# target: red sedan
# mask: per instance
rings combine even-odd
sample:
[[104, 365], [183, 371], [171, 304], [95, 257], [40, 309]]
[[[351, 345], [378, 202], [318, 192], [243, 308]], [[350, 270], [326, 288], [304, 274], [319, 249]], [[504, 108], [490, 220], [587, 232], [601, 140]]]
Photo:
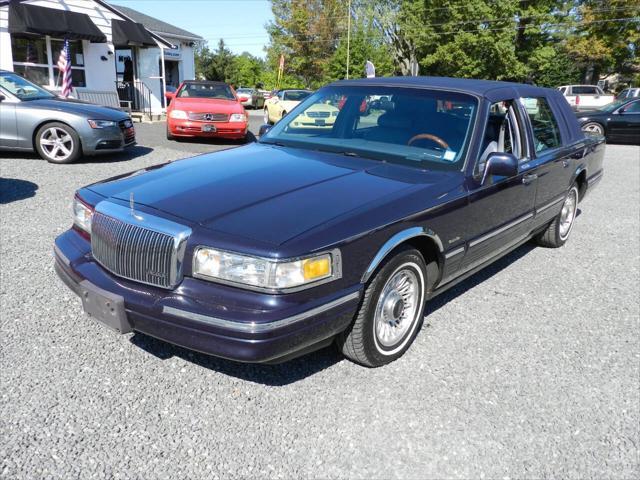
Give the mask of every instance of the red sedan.
[[231, 139], [246, 139], [248, 128], [248, 117], [243, 106], [239, 101], [231, 87], [224, 82], [202, 81], [185, 81], [180, 86], [175, 94], [166, 93], [172, 99], [167, 109], [167, 138], [171, 140], [177, 137], [213, 137]]

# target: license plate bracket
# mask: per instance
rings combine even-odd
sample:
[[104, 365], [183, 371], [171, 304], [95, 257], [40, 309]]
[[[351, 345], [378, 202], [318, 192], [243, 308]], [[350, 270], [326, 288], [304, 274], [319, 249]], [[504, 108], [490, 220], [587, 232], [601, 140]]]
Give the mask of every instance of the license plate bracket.
[[100, 323], [111, 329], [123, 334], [131, 332], [133, 329], [127, 318], [123, 297], [114, 294], [101, 289], [86, 281], [80, 282], [80, 296], [83, 304], [83, 308], [85, 312]]
[[216, 132], [216, 127], [215, 125], [205, 124], [207, 125], [203, 125], [201, 129], [203, 131], [201, 132], [211, 133]]

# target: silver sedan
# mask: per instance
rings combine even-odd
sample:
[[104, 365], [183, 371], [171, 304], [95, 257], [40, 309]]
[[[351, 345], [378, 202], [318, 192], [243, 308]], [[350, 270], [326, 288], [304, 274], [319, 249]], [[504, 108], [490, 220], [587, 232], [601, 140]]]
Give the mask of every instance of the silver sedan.
[[32, 83], [15, 73], [0, 70], [0, 150], [35, 151], [44, 159], [52, 163], [70, 163], [85, 155], [120, 151], [129, 146], [135, 144], [135, 130], [129, 115], [120, 110], [86, 103], [71, 99], [63, 99]]

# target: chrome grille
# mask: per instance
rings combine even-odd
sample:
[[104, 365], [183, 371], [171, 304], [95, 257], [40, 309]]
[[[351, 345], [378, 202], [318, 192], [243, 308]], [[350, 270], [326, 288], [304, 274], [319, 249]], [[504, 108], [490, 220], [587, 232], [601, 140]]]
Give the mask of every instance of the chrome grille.
[[324, 111], [308, 111], [307, 110], [306, 115], [311, 118], [327, 118], [330, 116], [330, 112]]
[[223, 113], [195, 113], [191, 112], [187, 115], [189, 119], [195, 121], [220, 122], [228, 122], [228, 115]]
[[91, 233], [92, 252], [94, 259], [110, 272], [124, 278], [163, 288], [173, 288], [182, 280], [182, 265], [187, 238], [191, 233], [190, 229], [161, 218], [142, 214], [120, 205], [105, 201], [98, 204], [92, 218]]

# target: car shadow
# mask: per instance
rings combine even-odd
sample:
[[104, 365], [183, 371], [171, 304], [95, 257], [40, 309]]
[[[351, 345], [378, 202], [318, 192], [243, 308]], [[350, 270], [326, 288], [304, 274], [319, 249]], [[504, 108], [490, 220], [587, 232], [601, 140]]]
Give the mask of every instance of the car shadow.
[[127, 161], [144, 156], [154, 151], [153, 148], [140, 145], [135, 145], [121, 152], [82, 157], [81, 159], [74, 163], [78, 164], [109, 163], [115, 163]]
[[38, 185], [32, 182], [25, 180], [10, 178], [0, 178], [0, 204], [5, 204], [33, 197], [38, 189]]
[[[165, 360], [174, 356], [204, 368], [247, 381], [270, 386], [284, 386], [297, 382], [331, 367], [345, 359], [333, 345], [284, 363], [275, 365], [246, 364], [207, 355], [176, 346], [141, 333], [136, 332], [130, 340], [133, 344], [160, 359]], [[533, 242], [527, 242], [521, 246], [449, 290], [427, 302], [424, 327], [428, 327], [428, 315], [436, 311], [466, 292], [482, 283], [517, 261], [537, 247]]]
[[131, 343], [162, 360], [177, 357], [201, 367], [251, 382], [271, 386], [285, 386], [296, 382], [328, 368], [344, 359], [333, 346], [327, 347], [322, 349], [280, 364], [272, 365], [241, 363], [196, 352], [174, 345], [141, 333], [137, 332], [130, 339]]

